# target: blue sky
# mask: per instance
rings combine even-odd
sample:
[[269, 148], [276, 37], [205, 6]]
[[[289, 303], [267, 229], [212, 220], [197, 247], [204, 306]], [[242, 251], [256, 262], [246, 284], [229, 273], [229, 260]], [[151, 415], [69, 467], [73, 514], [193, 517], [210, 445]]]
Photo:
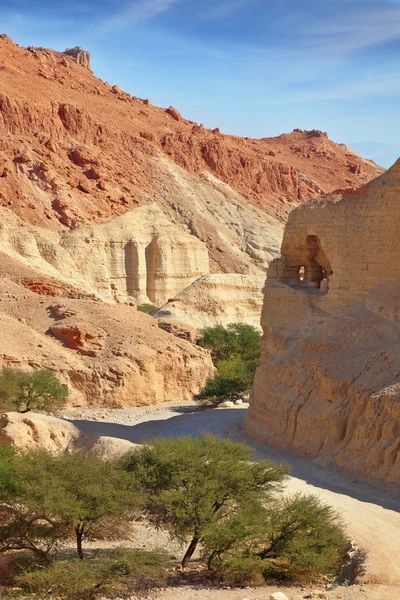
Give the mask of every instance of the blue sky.
[[188, 118], [204, 123], [208, 127], [220, 127], [223, 132], [254, 137], [278, 135], [296, 128], [325, 130], [334, 141], [347, 143], [387, 167], [400, 155], [400, 0], [81, 0], [0, 0], [1, 29], [20, 44], [51, 47], [60, 51], [78, 44], [91, 51], [94, 71], [101, 78], [139, 97], [150, 98], [153, 104], [164, 106], [174, 105]]

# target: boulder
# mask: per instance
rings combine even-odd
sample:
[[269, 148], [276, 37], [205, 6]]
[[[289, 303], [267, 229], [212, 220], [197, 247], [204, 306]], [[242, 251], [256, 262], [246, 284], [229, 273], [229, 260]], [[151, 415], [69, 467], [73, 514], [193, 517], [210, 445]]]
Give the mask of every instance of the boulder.
[[35, 413], [28, 413], [22, 414], [14, 412], [9, 412], [0, 416], [0, 446], [8, 443], [23, 450], [30, 450], [43, 449], [49, 452], [58, 453], [73, 451], [88, 451], [105, 458], [118, 457], [133, 451], [138, 446], [126, 440], [103, 436], [97, 437], [82, 431], [71, 422], [51, 416]]
[[179, 121], [183, 121], [182, 116], [178, 110], [172, 106], [170, 106], [165, 112], [171, 116], [174, 120]]

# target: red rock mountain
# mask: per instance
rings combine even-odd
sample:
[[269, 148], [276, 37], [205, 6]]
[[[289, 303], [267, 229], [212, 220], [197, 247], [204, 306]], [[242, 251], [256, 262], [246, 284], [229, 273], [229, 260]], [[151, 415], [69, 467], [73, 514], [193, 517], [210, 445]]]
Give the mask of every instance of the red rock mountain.
[[165, 192], [158, 162], [153, 158], [165, 156], [188, 172], [201, 175], [206, 171], [230, 186], [249, 202], [283, 220], [293, 205], [323, 192], [330, 192], [337, 188], [358, 187], [383, 171], [371, 161], [360, 158], [345, 145], [332, 143], [321, 131], [296, 131], [274, 138], [252, 139], [223, 135], [218, 129], [211, 131], [198, 124], [183, 118], [175, 108], [164, 109], [152, 106], [149, 100], [142, 100], [100, 80], [90, 71], [88, 54], [78, 48], [62, 53], [40, 48], [21, 48], [4, 35], [0, 39], [0, 204], [9, 208], [29, 223], [46, 227], [73, 227], [82, 223], [105, 221], [150, 200], [160, 201]]

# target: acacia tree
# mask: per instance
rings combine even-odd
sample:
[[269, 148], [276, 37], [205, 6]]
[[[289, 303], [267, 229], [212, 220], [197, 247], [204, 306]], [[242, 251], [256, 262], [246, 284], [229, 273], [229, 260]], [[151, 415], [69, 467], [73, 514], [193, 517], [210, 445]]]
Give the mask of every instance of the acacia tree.
[[134, 515], [138, 505], [139, 499], [134, 480], [123, 470], [119, 462], [115, 460], [104, 460], [88, 454], [66, 454], [57, 458], [57, 469], [63, 470], [58, 497], [50, 500], [57, 513], [68, 525], [75, 534], [78, 558], [83, 559], [83, 540], [90, 534], [92, 527], [104, 519], [110, 518], [119, 523], [127, 520]]
[[106, 461], [94, 456], [83, 453], [65, 454], [56, 456], [43, 451], [19, 452], [9, 447], [2, 447], [0, 451], [0, 550], [17, 549], [28, 549], [38, 554], [44, 554], [68, 537], [75, 536], [78, 556], [81, 560], [84, 556], [83, 542], [93, 526], [102, 520], [110, 517], [120, 522], [130, 517], [136, 508], [136, 498], [133, 481], [121, 467], [120, 463], [114, 459]]
[[49, 507], [48, 498], [57, 493], [57, 483], [52, 475], [53, 467], [53, 457], [44, 451], [28, 452], [19, 452], [10, 446], [2, 446], [0, 450], [0, 551], [17, 550], [29, 550], [42, 557], [46, 555], [54, 546], [68, 535], [66, 525], [56, 512]]
[[253, 451], [249, 446], [206, 434], [198, 438], [188, 437], [167, 440], [163, 439], [156, 439], [143, 446], [141, 450], [132, 454], [124, 460], [124, 468], [135, 475], [136, 481], [147, 493], [145, 508], [150, 519], [156, 526], [164, 528], [175, 538], [182, 542], [192, 538], [182, 559], [182, 567], [186, 567], [206, 531], [228, 515], [235, 514], [243, 504], [249, 502], [251, 498], [260, 496], [264, 497], [278, 489], [288, 472], [288, 467], [267, 461], [250, 462]]
[[64, 405], [68, 394], [68, 389], [66, 385], [61, 384], [57, 377], [52, 371], [45, 369], [37, 370], [32, 372], [8, 367], [3, 367], [0, 374], [0, 399], [5, 409], [15, 409], [19, 412], [25, 413], [34, 410], [43, 410], [48, 411], [60, 408]]

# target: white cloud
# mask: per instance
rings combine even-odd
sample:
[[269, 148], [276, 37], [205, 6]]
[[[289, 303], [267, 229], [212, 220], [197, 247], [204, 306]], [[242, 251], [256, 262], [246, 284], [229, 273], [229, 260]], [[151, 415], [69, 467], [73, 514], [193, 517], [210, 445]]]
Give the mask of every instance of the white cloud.
[[324, 85], [320, 87], [314, 87], [310, 90], [292, 91], [291, 96], [293, 101], [307, 101], [311, 102], [318, 101], [351, 101], [382, 96], [400, 96], [400, 81], [397, 73], [389, 73], [385, 74], [370, 74], [361, 79], [341, 82], [334, 85]]
[[117, 30], [149, 20], [169, 10], [174, 5], [182, 0], [137, 0], [135, 1], [131, 1], [118, 11], [110, 18], [99, 23], [97, 28], [101, 30]]
[[369, 7], [364, 5], [360, 9], [340, 14], [335, 18], [329, 21], [320, 21], [302, 30], [304, 45], [305, 50], [321, 53], [335, 53], [344, 54], [395, 41], [400, 39], [400, 7], [392, 5], [385, 8], [380, 7], [375, 4]]

